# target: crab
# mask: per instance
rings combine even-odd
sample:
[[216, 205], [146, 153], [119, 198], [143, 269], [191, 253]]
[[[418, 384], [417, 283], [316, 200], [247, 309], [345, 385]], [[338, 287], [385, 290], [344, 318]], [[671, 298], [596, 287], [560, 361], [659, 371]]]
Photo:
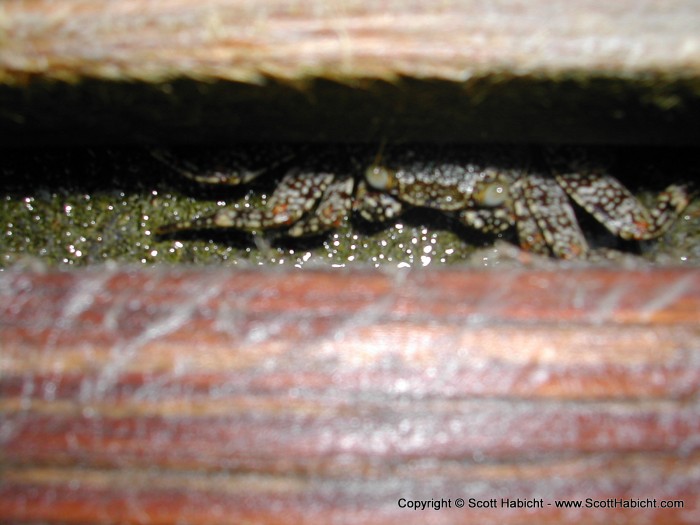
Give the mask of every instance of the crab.
[[[613, 234], [623, 239], [646, 240], [656, 238], [664, 233], [689, 203], [689, 189], [683, 185], [671, 185], [658, 195], [655, 205], [650, 209], [644, 206], [612, 175], [586, 162], [560, 161], [558, 154], [549, 155], [548, 169], [530, 166], [528, 155], [519, 150], [495, 156], [482, 150], [462, 148], [439, 152], [437, 162], [416, 157], [411, 149], [400, 150], [389, 156], [379, 155], [363, 168], [351, 167], [339, 171], [324, 165], [307, 168], [291, 167], [282, 178], [263, 208], [223, 208], [210, 216], [162, 228], [161, 233], [194, 229], [230, 228], [251, 232], [283, 230], [286, 236], [299, 237], [320, 234], [337, 228], [356, 212], [366, 220], [383, 222], [399, 217], [407, 207], [422, 207], [436, 209], [453, 216], [466, 225], [484, 233], [499, 234], [515, 227], [522, 249], [563, 259], [579, 259], [588, 257], [590, 248], [576, 218], [572, 201], [589, 213]], [[204, 183], [237, 184], [251, 182], [266, 169], [198, 171], [194, 166], [183, 165], [162, 152], [155, 155], [188, 178]]]

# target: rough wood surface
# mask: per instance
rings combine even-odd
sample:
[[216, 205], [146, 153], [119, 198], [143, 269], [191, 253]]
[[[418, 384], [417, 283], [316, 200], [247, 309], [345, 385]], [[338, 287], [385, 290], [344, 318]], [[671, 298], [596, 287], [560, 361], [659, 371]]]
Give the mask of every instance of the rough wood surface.
[[1, 79], [13, 82], [35, 74], [72, 80], [83, 77], [152, 80], [189, 76], [196, 78], [217, 78], [256, 83], [268, 76], [300, 83], [311, 77], [347, 79], [350, 83], [365, 78], [395, 80], [402, 76], [460, 81], [489, 72], [561, 74], [569, 70], [591, 70], [630, 74], [660, 70], [696, 77], [700, 69], [699, 37], [700, 11], [696, 2], [685, 0], [646, 0], [642, 2], [600, 2], [596, 0], [537, 0], [528, 2], [461, 0], [434, 2], [422, 0], [370, 2], [362, 0], [266, 0], [262, 2], [223, 0], [202, 3], [185, 0], [140, 1], [36, 0], [3, 3], [2, 15], [5, 37], [0, 48]]
[[103, 140], [379, 140], [538, 140], [698, 142], [697, 122], [700, 111], [700, 9], [694, 0], [659, 0], [604, 2], [592, 0], [536, 0], [527, 2], [462, 0], [443, 1], [285, 0], [246, 1], [142, 0], [31, 0], [0, 4], [0, 99], [5, 107], [0, 119], [14, 143], [29, 137], [55, 142], [68, 139]]
[[[700, 405], [700, 271], [692, 269], [631, 271], [591, 270], [484, 272], [270, 272], [194, 270], [104, 270], [36, 273], [5, 271], [0, 276], [0, 517], [16, 523], [273, 523], [533, 523], [697, 523], [700, 506]], [[595, 501], [656, 499], [657, 508], [560, 509], [556, 500]], [[399, 507], [400, 500], [450, 500], [450, 508], [417, 511]], [[509, 508], [502, 505], [503, 498], [543, 501], [543, 508]], [[496, 503], [496, 508], [469, 508], [469, 498]], [[665, 500], [683, 501], [683, 509], [660, 508]], [[457, 497], [468, 504], [457, 509]]]

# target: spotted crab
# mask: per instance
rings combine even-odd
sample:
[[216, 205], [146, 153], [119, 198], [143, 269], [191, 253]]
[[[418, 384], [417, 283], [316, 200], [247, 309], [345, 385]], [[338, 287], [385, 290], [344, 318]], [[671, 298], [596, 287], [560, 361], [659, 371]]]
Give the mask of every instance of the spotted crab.
[[[434, 156], [438, 161], [417, 157], [411, 149], [399, 150], [390, 155], [378, 155], [373, 162], [338, 170], [337, 166], [318, 164], [308, 168], [292, 167], [284, 175], [263, 208], [223, 208], [211, 216], [165, 227], [160, 233], [194, 229], [229, 228], [252, 232], [282, 229], [290, 237], [309, 236], [335, 229], [355, 213], [370, 221], [385, 221], [396, 218], [408, 207], [432, 208], [454, 216], [461, 222], [482, 232], [496, 235], [515, 226], [521, 247], [528, 251], [564, 259], [585, 258], [590, 250], [576, 217], [572, 201], [588, 212], [613, 234], [623, 239], [648, 240], [662, 235], [688, 204], [690, 196], [687, 186], [671, 185], [658, 195], [655, 205], [650, 209], [641, 204], [615, 177], [593, 165], [570, 158], [562, 160], [558, 153], [548, 155], [547, 168], [533, 167], [522, 151], [495, 156], [473, 149], [443, 151]], [[157, 152], [156, 157], [190, 179], [209, 184], [242, 184], [250, 182], [266, 171], [263, 160], [258, 168], [200, 170], [197, 166], [184, 164], [165, 152]], [[292, 153], [275, 157], [289, 159]]]

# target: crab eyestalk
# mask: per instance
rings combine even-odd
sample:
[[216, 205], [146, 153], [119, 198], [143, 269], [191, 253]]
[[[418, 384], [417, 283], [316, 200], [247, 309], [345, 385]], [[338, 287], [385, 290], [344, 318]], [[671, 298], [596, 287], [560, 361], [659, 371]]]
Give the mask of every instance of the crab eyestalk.
[[365, 170], [365, 178], [370, 187], [377, 190], [384, 191], [388, 191], [392, 189], [396, 186], [396, 175], [395, 171], [384, 166], [373, 164]]
[[481, 206], [491, 208], [498, 207], [504, 204], [508, 200], [509, 188], [507, 181], [496, 181], [485, 185], [474, 194], [474, 198], [476, 203]]

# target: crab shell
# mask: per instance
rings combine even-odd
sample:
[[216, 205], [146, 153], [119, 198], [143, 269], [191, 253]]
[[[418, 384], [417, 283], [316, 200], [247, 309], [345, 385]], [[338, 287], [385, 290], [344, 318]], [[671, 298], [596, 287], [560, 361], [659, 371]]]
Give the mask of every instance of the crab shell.
[[517, 230], [521, 246], [526, 250], [565, 259], [582, 258], [589, 252], [589, 246], [578, 223], [571, 199], [591, 214], [612, 233], [624, 239], [647, 240], [663, 234], [690, 201], [686, 187], [673, 185], [660, 194], [655, 207], [650, 210], [645, 207], [613, 176], [590, 170], [571, 173], [561, 172], [554, 176], [517, 170], [480, 169], [471, 163], [464, 166], [443, 165], [440, 170], [418, 171], [394, 170], [381, 165], [370, 166], [365, 175], [368, 184], [376, 190], [383, 191], [408, 204], [457, 213], [460, 221], [485, 233], [498, 233], [514, 225]]
[[[331, 171], [293, 168], [284, 176], [263, 209], [223, 208], [210, 217], [162, 228], [160, 233], [199, 228], [231, 228], [248, 231], [283, 229], [286, 235], [296, 237], [317, 234], [334, 229], [356, 212], [369, 221], [384, 221], [398, 217], [406, 206], [433, 208], [456, 216], [464, 224], [486, 233], [496, 234], [515, 226], [522, 249], [563, 259], [584, 258], [589, 252], [589, 246], [576, 218], [572, 201], [577, 203], [614, 234], [624, 239], [646, 240], [661, 236], [689, 203], [689, 194], [686, 187], [672, 185], [659, 195], [655, 207], [647, 210], [614, 176], [584, 166], [571, 171], [564, 169], [551, 174], [473, 162], [424, 163], [409, 160], [399, 163], [397, 168], [376, 162], [365, 170], [363, 179], [358, 181], [352, 173], [335, 173]], [[242, 177], [234, 174], [227, 180], [217, 173], [216, 183], [239, 183]], [[189, 169], [180, 171], [190, 178], [211, 182], [205, 178], [199, 177]]]

